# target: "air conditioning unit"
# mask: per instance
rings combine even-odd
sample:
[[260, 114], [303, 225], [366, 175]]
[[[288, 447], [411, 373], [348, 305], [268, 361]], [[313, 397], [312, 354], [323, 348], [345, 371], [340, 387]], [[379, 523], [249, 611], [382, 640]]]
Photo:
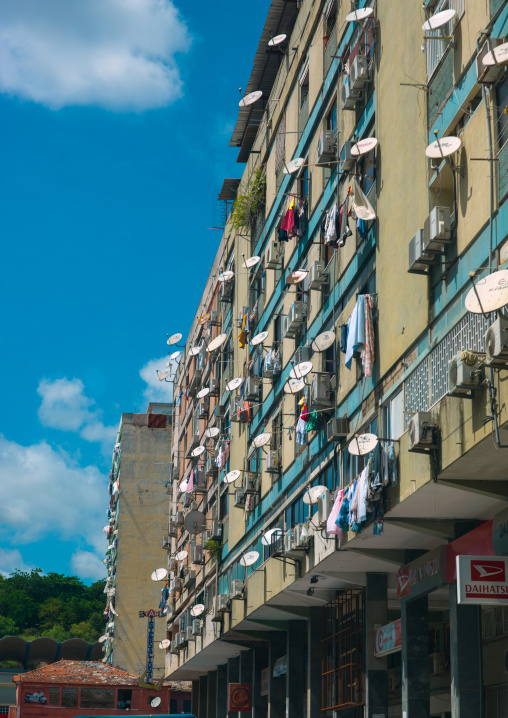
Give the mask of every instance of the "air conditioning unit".
[[410, 241], [408, 247], [409, 253], [408, 272], [419, 274], [427, 274], [430, 266], [433, 264], [435, 256], [433, 253], [428, 253], [424, 251], [424, 230], [420, 228]]
[[212, 456], [207, 459], [205, 470], [205, 472], [206, 476], [211, 477], [212, 477], [216, 476], [218, 472], [218, 468], [216, 464], [216, 460], [214, 456]]
[[217, 396], [219, 392], [219, 380], [214, 378], [210, 379], [209, 384], [210, 396]]
[[304, 362], [312, 361], [313, 350], [308, 346], [301, 346], [296, 349], [295, 356], [295, 363], [298, 364]]
[[423, 250], [426, 252], [438, 252], [442, 250], [442, 244], [451, 242], [451, 233], [450, 210], [448, 207], [435, 207], [428, 216], [424, 223], [424, 233]]
[[195, 565], [205, 565], [204, 551], [202, 545], [195, 545], [191, 547], [191, 563]]
[[461, 358], [461, 353], [451, 359], [448, 365], [448, 378], [449, 394], [457, 396], [468, 396], [470, 391], [478, 387], [483, 378], [483, 372], [477, 360], [472, 365], [464, 362]]
[[321, 528], [326, 526], [327, 520], [331, 512], [333, 504], [331, 495], [329, 489], [324, 489], [322, 494], [319, 498], [317, 504], [318, 509], [316, 519], [317, 517], [317, 523]]
[[446, 658], [446, 654], [443, 652], [436, 653], [429, 654], [429, 668], [430, 676], [441, 676], [447, 674]]
[[183, 496], [182, 503], [184, 508], [189, 508], [193, 500], [193, 497], [191, 493], [184, 493]]
[[329, 285], [329, 278], [328, 274], [325, 270], [325, 263], [322, 261], [316, 261], [310, 266], [309, 277], [309, 281], [308, 285], [310, 289], [315, 290], [322, 290], [324, 286]]
[[175, 460], [171, 466], [171, 476], [172, 480], [178, 480], [180, 477], [180, 464], [179, 460]]
[[247, 495], [244, 489], [235, 489], [234, 500], [234, 506], [238, 508], [244, 508], [246, 503], [246, 497]]
[[191, 455], [192, 451], [200, 445], [200, 441], [199, 434], [198, 432], [194, 432], [191, 436], [191, 439], [189, 444], [187, 448], [187, 451], [186, 458], [192, 458]]
[[172, 654], [174, 654], [178, 655], [179, 651], [176, 644], [176, 640], [172, 640], [174, 641], [171, 641], [170, 652]]
[[222, 282], [220, 287], [219, 296], [221, 303], [228, 303], [232, 301], [233, 297], [234, 279]]
[[223, 405], [219, 404], [215, 407], [214, 411], [214, 415], [216, 419], [223, 419], [225, 416], [225, 408]]
[[171, 550], [171, 541], [169, 536], [164, 536], [162, 539], [162, 549], [169, 550]]
[[178, 510], [176, 514], [175, 522], [177, 527], [180, 527], [184, 525], [184, 513], [182, 510]]
[[169, 587], [170, 591], [175, 591], [180, 592], [182, 589], [183, 584], [183, 580], [182, 579], [178, 577], [173, 577], [169, 583]]
[[168, 568], [169, 572], [177, 573], [178, 569], [178, 562], [176, 558], [170, 558], [168, 564]]
[[230, 608], [228, 606], [228, 594], [220, 594], [215, 597], [216, 601], [216, 610], [223, 613], [226, 612], [230, 612]]
[[281, 259], [280, 244], [275, 241], [271, 241], [268, 246], [265, 255], [265, 267], [268, 269], [276, 269], [280, 267], [281, 263]]
[[499, 65], [487, 66], [483, 65], [483, 59], [487, 53], [494, 49], [503, 42], [502, 39], [490, 37], [482, 46], [476, 57], [477, 81], [480, 83], [494, 83], [502, 73], [508, 57], [505, 55], [504, 60]]
[[188, 390], [189, 395], [193, 395], [199, 388], [201, 384], [202, 374], [202, 370], [197, 367], [194, 371], [192, 378], [189, 385]]
[[194, 482], [193, 489], [194, 493], [206, 493], [207, 489], [207, 482], [204, 470], [203, 472], [201, 469], [200, 471], [195, 471], [194, 476]]
[[196, 580], [196, 572], [192, 569], [190, 569], [185, 576], [183, 580], [183, 585], [185, 588], [189, 588]]
[[168, 534], [170, 538], [176, 538], [177, 534], [177, 527], [176, 522], [171, 520], [168, 524]]
[[317, 409], [322, 409], [331, 408], [333, 403], [332, 401], [331, 382], [329, 374], [319, 373], [313, 376], [311, 384], [310, 401], [310, 407], [312, 410]]
[[250, 473], [246, 474], [245, 485], [244, 487], [247, 494], [258, 494], [260, 490], [260, 480], [258, 475]]
[[260, 379], [258, 376], [248, 376], [245, 383], [244, 390], [244, 398], [248, 400], [253, 400], [257, 399], [259, 395]]
[[203, 630], [203, 620], [201, 619], [194, 619], [192, 623], [192, 635], [195, 636], [201, 635]]
[[356, 55], [350, 67], [349, 79], [351, 92], [362, 91], [369, 80], [369, 65], [368, 58], [362, 55]]
[[485, 334], [485, 350], [486, 354], [485, 361], [486, 365], [505, 365], [508, 360], [508, 320], [501, 316], [498, 317]]
[[309, 535], [307, 526], [302, 523], [300, 524], [296, 524], [294, 528], [294, 548], [297, 549], [306, 550], [309, 545]]
[[280, 473], [281, 467], [280, 455], [278, 450], [267, 451], [266, 458], [266, 469], [267, 473], [278, 474]]
[[417, 412], [410, 418], [408, 435], [409, 441], [408, 451], [417, 451], [423, 449], [427, 449], [433, 447], [433, 427], [431, 421], [431, 416], [430, 412]]
[[222, 522], [217, 519], [212, 519], [211, 523], [211, 527], [209, 532], [210, 536], [210, 539], [215, 540], [222, 540], [223, 530]]
[[244, 582], [238, 579], [236, 579], [231, 581], [229, 592], [229, 599], [243, 599], [244, 595]]
[[191, 626], [188, 626], [185, 631], [186, 635], [187, 642], [191, 641], [195, 641], [195, 636], [194, 634]]
[[175, 641], [177, 649], [182, 649], [186, 647], [187, 645], [187, 637], [185, 631], [181, 631], [176, 634]]
[[348, 435], [350, 431], [349, 419], [347, 417], [341, 418], [337, 417], [333, 417], [327, 424], [327, 437], [328, 441], [336, 441], [340, 440]]
[[336, 152], [336, 143], [335, 132], [332, 130], [326, 130], [321, 133], [317, 146], [317, 163], [322, 164], [334, 161]]
[[343, 110], [355, 110], [358, 101], [362, 93], [358, 90], [352, 90], [350, 80], [350, 79], [347, 75], [344, 77], [344, 81], [341, 86], [341, 105]]
[[285, 337], [294, 338], [301, 333], [303, 326], [303, 303], [299, 301], [295, 301], [291, 306], [285, 320], [285, 331], [284, 333]]
[[351, 152], [352, 148], [354, 144], [352, 141], [345, 141], [341, 148], [339, 156], [340, 164], [340, 168], [341, 172], [347, 172], [351, 170], [354, 166], [356, 162], [356, 158]]
[[289, 529], [286, 533], [284, 537], [284, 552], [287, 553], [294, 551], [294, 531], [293, 529]]
[[217, 311], [211, 311], [210, 313], [210, 317], [208, 321], [209, 325], [212, 326], [218, 326], [220, 322], [219, 319], [219, 312]]
[[212, 617], [211, 618], [211, 622], [221, 622], [224, 620], [223, 611], [219, 610], [218, 606], [218, 602], [219, 596], [217, 595], [213, 597]]
[[202, 419], [208, 417], [209, 409], [209, 401], [204, 400], [206, 401], [199, 402], [197, 406], [197, 414], [198, 418]]

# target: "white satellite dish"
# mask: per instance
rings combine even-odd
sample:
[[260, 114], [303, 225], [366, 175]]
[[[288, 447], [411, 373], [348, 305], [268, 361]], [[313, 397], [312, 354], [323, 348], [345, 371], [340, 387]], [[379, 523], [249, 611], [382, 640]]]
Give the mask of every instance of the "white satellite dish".
[[202, 614], [205, 609], [205, 608], [204, 604], [197, 604], [191, 608], [190, 612], [193, 617], [196, 617]]
[[326, 331], [316, 336], [311, 345], [312, 350], [316, 352], [321, 352], [325, 351], [333, 345], [335, 341], [335, 333], [332, 331]]
[[232, 391], [240, 387], [243, 381], [244, 380], [240, 377], [239, 377], [231, 379], [226, 386], [227, 391]]
[[210, 392], [210, 388], [206, 387], [202, 389], [197, 393], [197, 398], [203, 398], [207, 396]]
[[204, 435], [207, 438], [213, 438], [217, 436], [220, 432], [220, 430], [216, 427], [212, 427], [205, 430]]
[[180, 332], [169, 337], [167, 341], [167, 344], [171, 346], [177, 343], [182, 339], [182, 335]]
[[289, 379], [284, 385], [284, 393], [289, 394], [295, 394], [303, 390], [306, 385], [305, 380], [301, 378], [297, 379]]
[[456, 9], [450, 9], [437, 13], [427, 20], [422, 26], [423, 32], [435, 30], [447, 24], [456, 14]]
[[286, 279], [286, 284], [296, 284], [302, 281], [308, 276], [308, 272], [303, 270], [296, 270], [289, 275]]
[[377, 138], [372, 137], [361, 140], [354, 144], [351, 149], [351, 153], [353, 156], [357, 156], [366, 154], [372, 150], [377, 146], [378, 142]]
[[253, 438], [252, 442], [252, 446], [256, 448], [259, 448], [267, 444], [271, 439], [271, 435], [268, 433], [263, 433]]
[[181, 353], [180, 351], [175, 351], [177, 352], [173, 352], [170, 356], [170, 359], [174, 361], [175, 360], [179, 357]]
[[201, 349], [201, 347], [199, 346], [193, 346], [188, 353], [190, 357], [195, 356], [200, 353]]
[[159, 706], [161, 702], [161, 697], [159, 696], [157, 696], [153, 698], [150, 703], [151, 707], [157, 707]]
[[234, 276], [234, 272], [230, 270], [228, 270], [218, 275], [218, 281], [222, 283], [231, 280]]
[[303, 166], [305, 161], [304, 158], [296, 158], [285, 164], [284, 163], [283, 172], [285, 174], [293, 174], [299, 170]]
[[485, 55], [482, 61], [485, 66], [489, 66], [498, 65], [504, 64], [508, 62], [508, 43], [504, 43], [499, 45]]
[[374, 12], [372, 8], [361, 8], [350, 13], [346, 16], [345, 21], [348, 22], [360, 21], [372, 16]]
[[194, 458], [199, 456], [204, 453], [205, 449], [205, 447], [201, 445], [192, 450], [191, 455]]
[[474, 313], [482, 313], [482, 308], [485, 313], [494, 311], [508, 304], [508, 270], [502, 270], [493, 273], [482, 279], [477, 282], [474, 289], [471, 289], [466, 296], [465, 305], [467, 310]]
[[179, 486], [179, 490], [181, 493], [185, 493], [187, 488], [189, 479], [187, 478], [181, 482]]
[[247, 567], [254, 564], [259, 558], [260, 554], [256, 551], [251, 551], [242, 555], [239, 562], [241, 566]]
[[158, 380], [161, 381], [162, 381], [168, 377], [171, 373], [171, 369], [165, 369], [157, 374]]
[[253, 256], [248, 258], [243, 262], [242, 267], [245, 268], [250, 268], [254, 266], [260, 261], [260, 257], [258, 256]]
[[238, 470], [231, 470], [225, 477], [223, 482], [227, 484], [235, 482], [240, 476], [242, 471]]
[[170, 646], [171, 642], [169, 639], [163, 639], [159, 644], [159, 648], [162, 649], [166, 649]]
[[321, 496], [328, 491], [327, 487], [320, 485], [307, 489], [303, 496], [303, 503], [308, 504], [316, 504]]
[[184, 550], [182, 550], [175, 555], [175, 557], [177, 561], [183, 561], [188, 556], [188, 552]]
[[304, 377], [308, 374], [313, 370], [313, 366], [312, 362], [308, 361], [306, 362], [302, 362], [296, 365], [290, 372], [289, 377], [292, 379], [300, 379]]
[[285, 34], [281, 34], [274, 37], [270, 40], [269, 39], [268, 45], [272, 47], [281, 44], [286, 39], [287, 35]]
[[442, 159], [443, 157], [447, 157], [455, 153], [461, 146], [462, 143], [459, 137], [448, 136], [435, 141], [428, 146], [425, 151], [426, 156], [431, 159]]
[[262, 97], [263, 93], [262, 91], [255, 91], [248, 94], [239, 102], [239, 106], [242, 107], [250, 105], [254, 103]]
[[184, 520], [184, 525], [189, 534], [194, 535], [201, 533], [206, 529], [206, 519], [203, 513], [196, 509], [190, 511], [187, 515]]
[[225, 334], [221, 334], [216, 337], [216, 338], [212, 340], [208, 346], [208, 351], [210, 352], [214, 351], [220, 347], [227, 339], [227, 335]]
[[253, 337], [250, 343], [252, 346], [256, 346], [262, 343], [268, 336], [268, 331], [264, 331], [260, 333]]
[[261, 540], [262, 544], [268, 546], [272, 544], [277, 537], [282, 535], [283, 531], [279, 528], [274, 528], [276, 529], [271, 529], [266, 532], [262, 535]]
[[365, 434], [359, 435], [353, 438], [348, 447], [349, 453], [356, 455], [364, 455], [374, 450], [378, 443], [378, 437], [370, 432]]
[[151, 575], [151, 579], [154, 581], [161, 581], [165, 579], [167, 577], [168, 573], [167, 569], [163, 568], [159, 568], [154, 571], [153, 571]]
[[107, 635], [103, 635], [101, 636], [100, 636], [98, 640], [102, 643], [106, 641], [108, 637]]

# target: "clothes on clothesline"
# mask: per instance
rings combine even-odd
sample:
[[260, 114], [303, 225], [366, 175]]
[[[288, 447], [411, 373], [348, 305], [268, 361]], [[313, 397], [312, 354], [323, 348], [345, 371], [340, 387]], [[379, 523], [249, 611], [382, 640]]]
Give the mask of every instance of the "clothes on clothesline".
[[307, 230], [308, 223], [307, 202], [304, 198], [300, 198], [296, 199], [293, 195], [288, 198], [288, 207], [285, 213], [279, 230], [278, 235], [280, 241], [287, 241], [291, 238], [298, 236], [303, 236]]
[[348, 223], [349, 205], [349, 191], [345, 200], [339, 209], [337, 203], [334, 203], [330, 210], [326, 211], [321, 227], [325, 238], [325, 242], [328, 246], [339, 247], [344, 247], [347, 239], [352, 233]]
[[344, 339], [344, 335], [346, 335], [345, 341], [346, 349], [345, 365], [347, 369], [351, 369], [352, 361], [355, 354], [361, 359], [365, 376], [371, 377], [374, 360], [374, 328], [373, 317], [374, 303], [372, 295], [358, 295], [356, 303], [347, 325], [342, 325], [341, 330], [341, 351], [343, 351]]

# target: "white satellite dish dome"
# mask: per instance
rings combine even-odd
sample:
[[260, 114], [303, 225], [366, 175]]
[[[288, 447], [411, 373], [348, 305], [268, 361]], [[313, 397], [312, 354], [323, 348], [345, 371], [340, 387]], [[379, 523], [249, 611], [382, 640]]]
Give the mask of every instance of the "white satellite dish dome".
[[241, 474], [241, 470], [232, 470], [224, 477], [224, 481], [226, 484], [233, 483], [239, 478]]
[[231, 280], [234, 276], [234, 272], [230, 270], [227, 270], [218, 275], [218, 281], [222, 283]]
[[152, 707], [157, 707], [159, 706], [161, 702], [161, 698], [160, 696], [156, 696], [151, 700], [150, 705]]
[[254, 91], [243, 97], [239, 104], [240, 107], [244, 107], [252, 104], [259, 100], [262, 97], [263, 93], [262, 91]]
[[159, 644], [159, 648], [162, 649], [167, 649], [170, 645], [171, 641], [168, 639], [163, 639]]
[[172, 345], [177, 343], [182, 339], [182, 335], [181, 333], [177, 333], [172, 335], [167, 339], [167, 344], [171, 346]]
[[254, 564], [259, 558], [260, 554], [256, 551], [250, 551], [242, 555], [239, 562], [241, 566], [247, 567]]
[[369, 453], [374, 450], [378, 443], [378, 437], [371, 433], [366, 433], [354, 437], [349, 444], [348, 449], [350, 454], [357, 455], [364, 455]]
[[197, 398], [203, 398], [207, 396], [210, 392], [210, 391], [209, 387], [206, 387], [202, 389], [197, 393]]
[[162, 381], [166, 379], [171, 373], [171, 369], [169, 368], [157, 373], [157, 377], [159, 381]]
[[308, 374], [313, 370], [313, 364], [309, 361], [305, 361], [307, 362], [302, 362], [294, 366], [291, 370], [289, 376], [292, 379], [300, 379], [304, 377]]
[[374, 149], [377, 146], [378, 142], [377, 138], [373, 137], [371, 137], [360, 140], [353, 145], [351, 149], [351, 155], [356, 156], [363, 155], [368, 153]]
[[220, 432], [219, 428], [217, 427], [211, 427], [207, 429], [206, 429], [203, 435], [207, 438], [213, 438], [217, 436]]
[[240, 377], [236, 377], [229, 381], [226, 387], [227, 391], [232, 391], [240, 387], [243, 381], [244, 380]]
[[277, 537], [282, 535], [283, 531], [279, 528], [275, 528], [267, 531], [262, 535], [261, 540], [262, 544], [268, 546], [272, 544]]
[[198, 457], [205, 452], [205, 447], [201, 445], [192, 450], [191, 455], [191, 456], [195, 458]]
[[295, 394], [301, 391], [305, 388], [306, 384], [304, 378], [295, 379], [289, 379], [284, 385], [284, 393], [289, 394]]
[[475, 286], [468, 293], [465, 300], [465, 305], [467, 310], [473, 313], [482, 313], [482, 308], [485, 313], [497, 310], [508, 304], [508, 270], [501, 270], [493, 273], [478, 281]]
[[299, 170], [303, 166], [305, 162], [304, 158], [295, 158], [283, 166], [283, 173], [287, 175], [288, 174], [293, 174]]
[[261, 344], [268, 336], [268, 331], [263, 331], [253, 337], [250, 343], [253, 347], [254, 346]]
[[176, 560], [178, 561], [182, 561], [188, 556], [188, 552], [184, 550], [182, 550], [175, 555]]
[[504, 64], [508, 62], [508, 43], [504, 43], [494, 48], [484, 56], [482, 61], [484, 66], [488, 66], [499, 65]]
[[255, 439], [252, 440], [252, 444], [255, 448], [259, 448], [265, 445], [270, 441], [271, 437], [272, 436], [268, 433], [263, 433], [253, 438]]
[[245, 268], [250, 268], [256, 265], [260, 261], [260, 257], [258, 256], [253, 256], [248, 258], [242, 263], [242, 267]]
[[202, 614], [205, 609], [205, 608], [204, 604], [197, 604], [191, 608], [190, 612], [193, 617], [196, 617]]
[[456, 13], [456, 9], [448, 9], [437, 13], [427, 20], [422, 26], [422, 30], [425, 32], [434, 30], [444, 26], [451, 20], [455, 17]]
[[286, 39], [287, 35], [285, 34], [279, 34], [269, 40], [268, 45], [272, 47], [281, 44]]
[[452, 136], [446, 136], [448, 137], [443, 137], [430, 144], [425, 151], [426, 156], [431, 159], [441, 159], [450, 156], [460, 149], [462, 143], [460, 138]]
[[214, 351], [220, 347], [227, 339], [227, 335], [225, 334], [221, 334], [216, 337], [216, 338], [212, 340], [208, 346], [208, 351], [210, 352]]
[[329, 491], [326, 486], [322, 485], [318, 485], [307, 489], [303, 496], [303, 503], [308, 505], [317, 503], [320, 497], [321, 497]]
[[320, 334], [312, 341], [311, 348], [316, 352], [321, 352], [325, 351], [333, 345], [335, 340], [335, 333], [332, 331], [325, 331]]
[[151, 575], [151, 579], [154, 581], [161, 581], [163, 580], [167, 577], [168, 573], [167, 569], [163, 568], [159, 568], [155, 570], [154, 570]]
[[364, 20], [373, 15], [373, 8], [360, 8], [362, 9], [355, 10], [348, 14], [345, 19], [346, 22], [352, 22]]

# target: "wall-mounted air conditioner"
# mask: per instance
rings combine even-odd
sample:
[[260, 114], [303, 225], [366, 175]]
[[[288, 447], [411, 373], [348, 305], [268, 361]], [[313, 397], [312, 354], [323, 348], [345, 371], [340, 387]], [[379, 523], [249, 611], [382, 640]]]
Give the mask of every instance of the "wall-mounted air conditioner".
[[187, 645], [187, 637], [185, 632], [181, 631], [176, 634], [175, 641], [177, 649], [182, 649], [186, 647]]
[[174, 641], [171, 641], [170, 651], [168, 651], [172, 654], [176, 654], [177, 656], [179, 652], [179, 648], [177, 648], [176, 641], [177, 640], [172, 640]]
[[299, 301], [295, 301], [291, 306], [285, 320], [285, 327], [284, 336], [290, 338], [294, 338], [299, 334], [300, 334], [303, 328], [303, 303]]
[[195, 634], [194, 634], [191, 626], [188, 626], [185, 631], [186, 635], [186, 638], [188, 642], [191, 641], [195, 641]]
[[294, 548], [297, 549], [306, 550], [309, 545], [309, 536], [308, 529], [306, 524], [301, 523], [295, 525], [294, 530]]
[[485, 55], [495, 49], [498, 45], [502, 44], [503, 40], [498, 38], [494, 38], [490, 37], [482, 46], [476, 57], [477, 81], [480, 83], [494, 83], [502, 73], [508, 59], [508, 55], [504, 53], [504, 59], [497, 65], [489, 66], [483, 65], [483, 59]]
[[358, 90], [352, 90], [351, 87], [349, 76], [346, 75], [343, 82], [341, 86], [341, 105], [343, 110], [355, 110], [358, 101], [362, 93]]
[[176, 512], [175, 522], [177, 527], [180, 527], [184, 525], [184, 511], [180, 510]]
[[197, 572], [192, 569], [190, 569], [185, 576], [183, 580], [183, 587], [188, 588], [195, 583], [196, 579], [196, 573]]
[[294, 531], [293, 529], [289, 529], [284, 536], [284, 552], [287, 553], [294, 551]]
[[243, 599], [244, 595], [244, 582], [238, 579], [236, 579], [231, 581], [229, 592], [229, 599]]
[[214, 415], [216, 419], [223, 419], [225, 416], [225, 408], [223, 405], [219, 404], [215, 407], [214, 411]]
[[185, 493], [183, 494], [182, 503], [184, 508], [189, 508], [193, 500], [193, 497], [191, 493]]
[[194, 493], [206, 493], [207, 489], [207, 482], [205, 472], [201, 470], [194, 472], [194, 482], [193, 489]]
[[212, 456], [207, 459], [206, 463], [205, 472], [206, 476], [211, 477], [212, 477], [216, 476], [218, 472], [218, 468], [216, 464], [216, 460], [214, 456]]
[[369, 65], [368, 58], [362, 55], [356, 55], [351, 65], [349, 76], [350, 88], [352, 92], [362, 91], [369, 80]]
[[196, 368], [191, 379], [189, 384], [188, 391], [189, 396], [192, 396], [199, 388], [201, 384], [202, 374], [202, 369]]
[[253, 400], [257, 399], [259, 394], [260, 380], [259, 376], [247, 376], [244, 387], [244, 398], [248, 400]]
[[201, 619], [194, 619], [192, 623], [192, 633], [194, 636], [198, 636], [202, 634], [203, 628], [203, 620]]
[[223, 529], [222, 522], [217, 519], [212, 519], [211, 523], [210, 532], [210, 538], [213, 540], [222, 540]]
[[281, 250], [280, 243], [275, 241], [271, 241], [268, 245], [265, 255], [265, 267], [268, 269], [276, 269], [280, 267], [281, 263]]
[[183, 583], [182, 579], [178, 577], [173, 577], [169, 583], [169, 587], [170, 591], [175, 591], [180, 592], [182, 589]]
[[214, 378], [211, 378], [209, 384], [210, 396], [217, 396], [219, 391], [219, 383], [218, 379]]
[[246, 498], [247, 494], [243, 488], [239, 488], [241, 489], [235, 489], [234, 500], [234, 506], [238, 508], [244, 508], [246, 503]]
[[297, 364], [305, 362], [311, 361], [313, 353], [313, 350], [308, 346], [301, 346], [296, 349], [295, 356], [295, 363]]
[[168, 562], [168, 568], [169, 572], [176, 573], [178, 570], [178, 562], [176, 558], [170, 558]]
[[208, 417], [209, 409], [209, 400], [204, 400], [198, 403], [197, 408], [197, 415], [199, 419], [203, 419]]
[[423, 450], [431, 448], [433, 445], [433, 426], [431, 422], [431, 416], [430, 412], [418, 412], [410, 417], [408, 436], [409, 442], [408, 451], [414, 451]]
[[279, 474], [281, 469], [281, 464], [280, 455], [278, 450], [272, 450], [267, 452], [266, 457], [266, 469], [267, 473]]
[[168, 524], [168, 536], [174, 538], [176, 538], [177, 534], [177, 527], [176, 522], [171, 520]]
[[466, 396], [470, 395], [470, 391], [478, 387], [481, 383], [483, 379], [483, 375], [482, 368], [477, 360], [472, 364], [467, 363], [461, 359], [461, 353], [450, 359], [448, 366], [448, 378], [449, 394], [457, 396]]
[[336, 153], [336, 143], [335, 132], [332, 130], [327, 130], [322, 132], [319, 138], [317, 146], [317, 163], [322, 164], [334, 161]]
[[423, 250], [426, 252], [438, 252], [442, 250], [442, 245], [451, 241], [452, 234], [451, 233], [450, 210], [448, 207], [435, 207], [428, 216], [424, 223], [424, 235]]
[[169, 536], [163, 536], [162, 539], [162, 549], [167, 550], [171, 550], [171, 541]]
[[328, 441], [338, 441], [345, 437], [349, 434], [350, 430], [349, 419], [346, 417], [333, 417], [327, 424], [327, 437]]
[[331, 381], [329, 373], [318, 373], [313, 376], [311, 384], [310, 401], [310, 407], [312, 410], [317, 409], [322, 409], [331, 408], [333, 403], [332, 400]]
[[497, 365], [505, 365], [508, 360], [508, 320], [501, 316], [498, 317], [485, 334], [485, 353], [486, 351], [485, 363], [490, 366]]
[[328, 274], [325, 270], [325, 262], [318, 260], [320, 261], [316, 261], [311, 265], [309, 273], [309, 280], [308, 285], [310, 289], [315, 290], [321, 290], [325, 286], [329, 284], [329, 278]]
[[210, 317], [208, 321], [209, 325], [212, 326], [218, 326], [220, 322], [219, 321], [219, 312], [217, 311], [211, 311], [210, 313]]
[[250, 473], [247, 473], [245, 480], [245, 485], [244, 487], [247, 494], [258, 494], [260, 490], [260, 479], [258, 475]]
[[193, 432], [191, 436], [189, 444], [187, 447], [187, 452], [186, 456], [187, 458], [191, 458], [191, 452], [200, 445], [200, 439], [199, 432]]
[[178, 459], [176, 459], [171, 465], [171, 470], [170, 472], [172, 481], [173, 480], [178, 480], [180, 477], [180, 464]]
[[191, 547], [191, 563], [197, 565], [204, 565], [205, 561], [203, 547], [202, 545], [195, 545]]
[[330, 492], [326, 487], [323, 492], [318, 499], [317, 506], [318, 507], [317, 514], [315, 514], [315, 519], [313, 516], [313, 522], [317, 522], [318, 526], [322, 528], [322, 527], [326, 526], [327, 520], [331, 512], [332, 508], [332, 500]]
[[435, 254], [424, 252], [424, 230], [420, 228], [410, 241], [408, 246], [409, 256], [409, 265], [408, 272], [418, 274], [427, 274], [431, 265], [434, 262]]
[[351, 152], [354, 143], [351, 141], [345, 141], [341, 148], [339, 156], [340, 164], [340, 168], [341, 172], [349, 172], [354, 166], [356, 162], [356, 158]]
[[230, 280], [222, 282], [220, 287], [219, 296], [221, 303], [227, 303], [231, 302], [233, 298], [234, 278], [230, 279]]
[[228, 605], [228, 594], [220, 594], [215, 597], [216, 601], [216, 607], [217, 611], [222, 613], [231, 611]]

